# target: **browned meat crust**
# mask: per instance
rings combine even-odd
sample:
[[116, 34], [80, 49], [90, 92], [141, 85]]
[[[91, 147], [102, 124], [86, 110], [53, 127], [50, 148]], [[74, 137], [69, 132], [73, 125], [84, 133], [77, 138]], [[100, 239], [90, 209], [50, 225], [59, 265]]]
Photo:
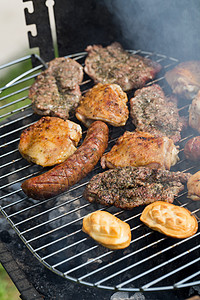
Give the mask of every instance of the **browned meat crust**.
[[90, 202], [96, 202], [108, 206], [113, 205], [120, 208], [129, 210], [137, 206], [151, 203], [159, 200], [171, 203], [173, 202], [175, 196], [184, 188], [184, 185], [192, 174], [179, 172], [171, 172], [166, 170], [156, 169], [151, 169], [143, 167], [125, 167], [121, 168], [112, 169], [96, 175], [91, 179], [84, 192], [84, 197]]
[[64, 119], [68, 119], [69, 113], [73, 112], [77, 106], [81, 96], [81, 93], [79, 85], [83, 79], [83, 67], [79, 63], [72, 59], [68, 58], [61, 58], [63, 57], [52, 60], [48, 65], [48, 68], [39, 75], [36, 80], [31, 87], [29, 91], [29, 97], [32, 101], [32, 107], [35, 112], [40, 115], [47, 115], [59, 117]]
[[155, 136], [166, 136], [174, 141], [174, 143], [179, 141], [181, 137], [180, 133], [185, 123], [184, 119], [180, 118], [176, 104], [174, 102], [168, 101], [161, 87], [156, 84], [151, 85], [136, 91], [134, 97], [130, 101], [130, 114], [132, 118], [133, 123], [139, 131], [148, 132]]
[[85, 61], [85, 72], [93, 79], [95, 83], [115, 83], [121, 86], [124, 91], [143, 87], [147, 81], [152, 80], [155, 76], [161, 69], [161, 65], [158, 63], [151, 60], [138, 55], [132, 55], [125, 51], [119, 43], [116, 42], [104, 48], [100, 45], [88, 46], [86, 50], [89, 53]]
[[94, 167], [97, 163], [107, 147], [108, 143], [108, 138], [109, 132], [108, 127], [105, 123], [100, 121], [95, 121], [89, 128], [85, 139], [82, 145], [78, 148], [76, 152], [69, 157], [66, 161], [43, 174], [33, 178], [29, 179], [22, 183], [22, 189], [25, 193], [25, 194], [34, 199], [38, 199], [40, 200], [49, 198], [57, 195], [63, 192], [86, 176]]
[[170, 86], [171, 86], [173, 93], [184, 97], [189, 100], [192, 100], [200, 89], [200, 61], [188, 61], [180, 63], [171, 70], [167, 71], [165, 75], [165, 78]]

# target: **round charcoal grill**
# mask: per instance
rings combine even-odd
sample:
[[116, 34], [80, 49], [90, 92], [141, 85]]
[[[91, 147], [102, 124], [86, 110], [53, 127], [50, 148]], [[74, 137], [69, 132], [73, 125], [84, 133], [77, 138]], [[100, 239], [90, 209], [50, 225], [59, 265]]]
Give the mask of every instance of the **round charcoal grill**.
[[[199, 230], [194, 236], [181, 240], [173, 239], [165, 236], [146, 227], [139, 219], [141, 213], [144, 207], [138, 207], [130, 211], [125, 211], [112, 207], [105, 207], [87, 202], [82, 196], [83, 192], [88, 181], [96, 174], [102, 171], [100, 164], [84, 179], [62, 195], [43, 201], [37, 201], [28, 198], [23, 194], [20, 185], [27, 178], [40, 174], [44, 170], [39, 166], [30, 164], [22, 158], [17, 148], [21, 132], [28, 126], [40, 118], [33, 113], [28, 95], [28, 90], [34, 79], [46, 65], [39, 56], [34, 56], [39, 65], [34, 68], [27, 68], [26, 72], [16, 77], [1, 89], [1, 153], [0, 157], [1, 175], [0, 196], [1, 202], [1, 212], [34, 256], [43, 264], [52, 271], [65, 278], [82, 284], [110, 290], [131, 291], [142, 291], [170, 290], [192, 286], [200, 284], [200, 242]], [[113, 251], [103, 247], [82, 232], [82, 219], [89, 213], [98, 209], [106, 210], [128, 223], [131, 227], [132, 239], [130, 246], [124, 250]], [[167, 95], [171, 92], [164, 79], [165, 72], [177, 64], [178, 60], [164, 55], [141, 51], [131, 51], [129, 53], [138, 54], [159, 62], [163, 67], [157, 78], [147, 84], [158, 83], [163, 89]], [[182, 133], [182, 138], [179, 143], [180, 151], [179, 155], [180, 161], [170, 170], [194, 173], [200, 169], [200, 164], [193, 165], [184, 158], [183, 149], [186, 141], [196, 134], [188, 127]], [[174, 204], [185, 207], [191, 211], [199, 222], [200, 214], [199, 203], [186, 198], [188, 197], [186, 188], [175, 200]], [[114, 145], [116, 140], [127, 130], [135, 130], [133, 125], [129, 119], [126, 126], [118, 128], [110, 127], [110, 137], [108, 151]], [[0, 70], [18, 66], [23, 62], [31, 61], [31, 55], [2, 66]], [[67, 56], [75, 59], [83, 65], [87, 53], [83, 52]], [[182, 100], [179, 104], [179, 115], [188, 115], [188, 104]], [[83, 93], [94, 84], [86, 75], [81, 87]], [[130, 91], [129, 98], [134, 95]], [[76, 119], [70, 119], [78, 123]]]

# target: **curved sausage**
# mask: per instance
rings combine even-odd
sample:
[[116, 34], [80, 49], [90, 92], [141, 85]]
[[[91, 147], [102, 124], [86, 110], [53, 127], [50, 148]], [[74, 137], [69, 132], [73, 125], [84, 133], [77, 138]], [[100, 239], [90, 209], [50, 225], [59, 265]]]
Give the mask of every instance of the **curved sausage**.
[[108, 145], [108, 139], [109, 131], [108, 127], [104, 122], [100, 121], [94, 121], [88, 129], [87, 134], [81, 146], [64, 162], [56, 166], [50, 170], [45, 173], [35, 177], [29, 179], [23, 182], [21, 187], [25, 194], [31, 198], [40, 200], [47, 199], [62, 193], [86, 176], [94, 167], [97, 163], [104, 152]]

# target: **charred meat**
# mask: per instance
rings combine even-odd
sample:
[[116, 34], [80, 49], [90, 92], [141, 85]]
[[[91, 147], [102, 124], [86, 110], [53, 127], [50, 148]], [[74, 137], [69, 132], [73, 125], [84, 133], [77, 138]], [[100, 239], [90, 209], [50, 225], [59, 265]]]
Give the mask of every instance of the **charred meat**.
[[31, 87], [29, 91], [29, 97], [32, 101], [32, 107], [35, 112], [40, 115], [47, 115], [52, 116], [59, 117], [63, 119], [68, 119], [70, 113], [74, 112], [77, 106], [81, 96], [81, 93], [79, 85], [83, 79], [83, 67], [79, 63], [72, 59], [68, 58], [64, 58], [56, 58], [48, 63], [48, 68], [39, 75], [36, 80]]
[[153, 85], [140, 89], [136, 91], [134, 97], [130, 101], [130, 112], [132, 119], [133, 124], [135, 125], [138, 131], [148, 132], [155, 136], [166, 136], [174, 141], [174, 143], [180, 140], [181, 136], [180, 133], [184, 125], [184, 119], [180, 118], [177, 107], [175, 103], [167, 99], [161, 87], [157, 84], [153, 84]]
[[105, 48], [99, 45], [88, 46], [86, 50], [89, 53], [85, 61], [85, 72], [93, 79], [95, 83], [114, 83], [119, 84], [124, 91], [143, 87], [147, 81], [152, 80], [155, 76], [161, 69], [161, 65], [158, 63], [151, 60], [138, 55], [133, 55], [124, 50], [119, 43], [115, 42]]
[[175, 172], [171, 172], [167, 170], [145, 168], [145, 167], [126, 167], [122, 168], [115, 168], [96, 175], [90, 180], [84, 192], [84, 197], [90, 202], [96, 202], [108, 206], [113, 205], [120, 208], [129, 210], [140, 205], [145, 205], [157, 201], [165, 201], [171, 203], [173, 202], [175, 196], [184, 189], [184, 185], [191, 176], [189, 173]]

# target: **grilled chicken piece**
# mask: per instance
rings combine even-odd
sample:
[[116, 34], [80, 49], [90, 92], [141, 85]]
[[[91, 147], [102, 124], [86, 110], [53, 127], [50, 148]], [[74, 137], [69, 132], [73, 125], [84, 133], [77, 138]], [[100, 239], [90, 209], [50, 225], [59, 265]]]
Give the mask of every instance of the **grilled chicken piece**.
[[35, 113], [42, 115], [47, 115], [59, 117], [64, 119], [68, 119], [69, 114], [73, 114], [76, 108], [81, 97], [81, 93], [79, 85], [83, 79], [83, 67], [79, 63], [72, 59], [68, 58], [64, 58], [60, 57], [53, 60], [48, 64], [48, 68], [39, 75], [36, 80], [31, 87], [29, 91], [29, 97], [32, 101], [32, 107]]
[[82, 130], [80, 125], [68, 120], [65, 121], [59, 118], [55, 117], [42, 117], [41, 119], [23, 131], [20, 137], [19, 147], [18, 147], [21, 154], [24, 158], [30, 162], [35, 163], [44, 167], [48, 166], [52, 166], [60, 163], [64, 161], [71, 155], [76, 151], [76, 147], [78, 143], [82, 136]]
[[88, 56], [86, 57], [84, 70], [94, 81], [96, 83], [114, 83], [119, 84], [124, 91], [143, 87], [147, 81], [152, 80], [161, 69], [161, 65], [160, 64], [149, 59], [138, 55], [134, 55], [127, 52], [122, 47], [119, 43], [116, 42], [104, 48], [100, 45], [88, 46], [86, 50], [88, 52]]
[[200, 91], [199, 91], [196, 96], [193, 100], [189, 108], [189, 126], [196, 130], [200, 133]]
[[200, 200], [200, 171], [197, 172], [191, 176], [187, 183], [188, 192], [188, 196], [187, 197], [195, 201]]
[[185, 123], [184, 119], [179, 116], [176, 104], [168, 100], [160, 86], [154, 83], [153, 85], [140, 89], [136, 91], [134, 97], [130, 101], [130, 112], [132, 119], [133, 124], [135, 125], [138, 131], [148, 132], [155, 136], [166, 136], [174, 141], [174, 143], [180, 140], [181, 136], [180, 133]]
[[100, 120], [117, 127], [125, 125], [128, 118], [129, 114], [128, 108], [126, 104], [128, 100], [126, 93], [122, 90], [120, 86], [116, 84], [103, 84], [99, 83], [89, 90], [82, 98], [76, 111], [76, 115], [77, 119], [81, 121], [86, 127], [89, 127], [91, 123], [96, 120]]
[[178, 160], [178, 149], [174, 144], [172, 140], [166, 137], [155, 137], [148, 133], [142, 132], [132, 132], [126, 131], [117, 141], [111, 150], [111, 151], [103, 155], [101, 159], [101, 164], [103, 168], [110, 168], [130, 166], [145, 166], [153, 168], [160, 168], [169, 170], [171, 166], [175, 165]]
[[184, 189], [184, 185], [191, 176], [189, 173], [175, 172], [171, 172], [167, 170], [145, 168], [145, 167], [126, 167], [122, 168], [115, 168], [96, 175], [90, 180], [84, 192], [84, 198], [91, 202], [96, 202], [108, 206], [113, 205], [120, 208], [129, 210], [140, 205], [145, 205], [157, 201], [163, 201], [171, 203], [173, 202], [175, 196]]
[[179, 64], [174, 68], [173, 69], [166, 72], [165, 77], [169, 85], [171, 86], [173, 93], [177, 94], [184, 97], [189, 100], [192, 100], [199, 90], [200, 88], [200, 61], [186, 61], [188, 62], [183, 62]]

